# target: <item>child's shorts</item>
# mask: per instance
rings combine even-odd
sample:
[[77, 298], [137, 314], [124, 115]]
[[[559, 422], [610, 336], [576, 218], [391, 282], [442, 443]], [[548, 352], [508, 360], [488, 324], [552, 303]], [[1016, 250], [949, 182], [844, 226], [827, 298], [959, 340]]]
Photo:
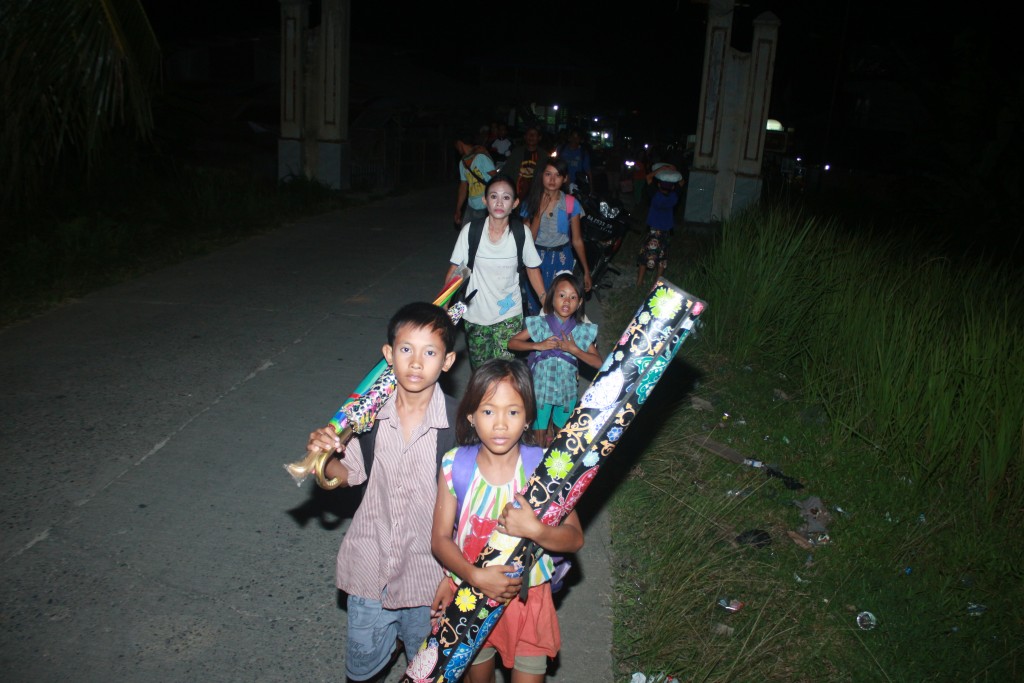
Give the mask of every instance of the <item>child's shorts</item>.
[[354, 681], [363, 681], [371, 678], [389, 663], [394, 653], [396, 640], [402, 639], [408, 660], [412, 661], [424, 640], [431, 631], [430, 606], [406, 608], [394, 610], [383, 608], [381, 601], [349, 595], [347, 601], [348, 624], [347, 631], [347, 650], [345, 663], [347, 676]]
[[671, 235], [670, 231], [655, 230], [651, 229], [642, 245], [637, 260], [637, 266], [644, 266], [649, 270], [654, 270], [661, 264], [667, 264], [667, 256]]
[[552, 597], [550, 581], [530, 588], [527, 603], [515, 598], [508, 603], [503, 614], [488, 637], [480, 653], [474, 663], [486, 661], [494, 655], [488, 652], [492, 647], [500, 655], [502, 664], [505, 668], [515, 668], [528, 673], [546, 673], [547, 659], [556, 657], [561, 645], [560, 630]]
[[548, 425], [553, 421], [556, 427], [561, 428], [565, 426], [575, 407], [576, 402], [575, 400], [568, 406], [549, 404], [539, 404], [537, 407], [537, 417], [532, 428], [536, 430], [542, 430], [547, 429]]

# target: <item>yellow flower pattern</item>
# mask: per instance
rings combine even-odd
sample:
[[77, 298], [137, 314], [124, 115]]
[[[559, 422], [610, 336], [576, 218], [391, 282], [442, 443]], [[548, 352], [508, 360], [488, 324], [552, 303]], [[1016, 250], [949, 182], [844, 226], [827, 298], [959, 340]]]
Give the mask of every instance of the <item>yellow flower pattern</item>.
[[476, 608], [477, 600], [469, 588], [463, 587], [458, 592], [455, 599], [456, 606], [463, 612], [470, 612]]

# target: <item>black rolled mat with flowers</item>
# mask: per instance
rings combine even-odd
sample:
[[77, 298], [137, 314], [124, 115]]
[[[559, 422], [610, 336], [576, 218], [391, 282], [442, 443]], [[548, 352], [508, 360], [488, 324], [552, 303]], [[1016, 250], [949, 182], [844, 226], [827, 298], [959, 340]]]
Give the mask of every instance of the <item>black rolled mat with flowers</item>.
[[[557, 434], [528, 483], [524, 495], [544, 524], [557, 525], [569, 514], [611, 453], [703, 312], [705, 303], [663, 279], [658, 280], [606, 359], [564, 428]], [[506, 604], [489, 599], [476, 588], [463, 583], [401, 680], [419, 683], [439, 683], [459, 681], [502, 614]], [[494, 531], [476, 561], [476, 566], [513, 565], [517, 576], [529, 571], [543, 551], [531, 542]]]

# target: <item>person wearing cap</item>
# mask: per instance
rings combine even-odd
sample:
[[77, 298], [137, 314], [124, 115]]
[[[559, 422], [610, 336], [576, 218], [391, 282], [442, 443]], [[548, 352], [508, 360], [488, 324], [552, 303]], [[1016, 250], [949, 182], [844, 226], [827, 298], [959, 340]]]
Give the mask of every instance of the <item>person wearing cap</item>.
[[657, 271], [657, 277], [662, 276], [668, 264], [668, 253], [674, 222], [674, 210], [679, 201], [678, 190], [684, 183], [681, 173], [671, 164], [658, 163], [653, 165], [647, 179], [649, 184], [655, 185], [656, 189], [652, 196], [646, 222], [648, 227], [648, 234], [642, 244], [637, 260], [638, 271], [636, 287], [642, 287], [648, 271]]

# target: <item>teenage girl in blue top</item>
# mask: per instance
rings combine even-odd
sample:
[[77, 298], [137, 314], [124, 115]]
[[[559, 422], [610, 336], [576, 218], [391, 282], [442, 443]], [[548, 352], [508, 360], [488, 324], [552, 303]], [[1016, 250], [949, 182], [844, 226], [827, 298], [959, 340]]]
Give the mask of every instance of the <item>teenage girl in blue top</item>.
[[[542, 260], [540, 268], [545, 292], [557, 273], [563, 271], [573, 271], [576, 260], [574, 256], [579, 259], [583, 276], [583, 285], [586, 292], [591, 291], [592, 283], [580, 223], [581, 207], [572, 195], [566, 194], [563, 190], [568, 178], [567, 162], [557, 157], [548, 157], [538, 164], [534, 181], [529, 194], [524, 200], [521, 215], [533, 234], [535, 246]], [[539, 313], [542, 302], [531, 293], [528, 299], [528, 309], [531, 316]]]

